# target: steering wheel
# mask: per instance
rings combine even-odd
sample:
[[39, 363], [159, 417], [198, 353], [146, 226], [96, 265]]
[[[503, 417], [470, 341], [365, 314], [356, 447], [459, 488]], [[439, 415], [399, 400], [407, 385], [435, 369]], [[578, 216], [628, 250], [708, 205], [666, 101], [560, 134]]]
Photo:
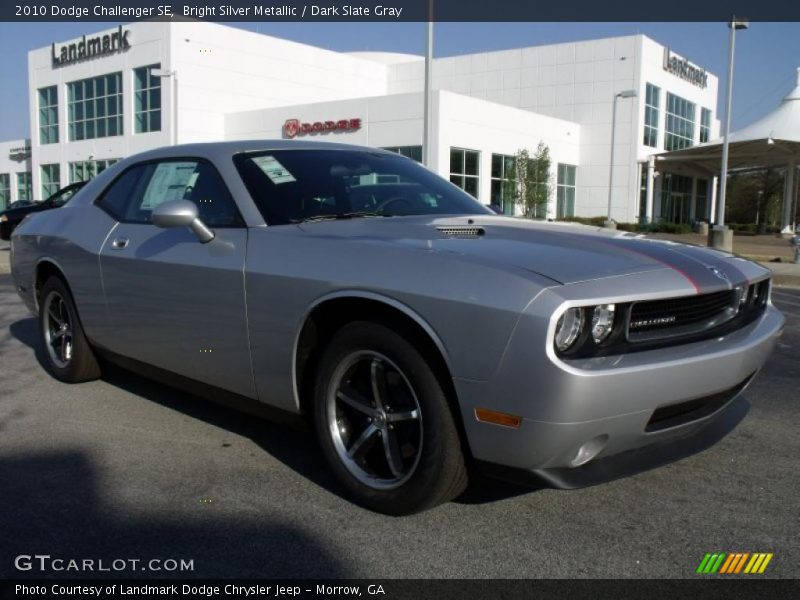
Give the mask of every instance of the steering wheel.
[[383, 201], [374, 209], [374, 212], [380, 212], [384, 210], [388, 206], [394, 203], [401, 203], [405, 204], [410, 208], [414, 205], [407, 199], [403, 197], [394, 197]]

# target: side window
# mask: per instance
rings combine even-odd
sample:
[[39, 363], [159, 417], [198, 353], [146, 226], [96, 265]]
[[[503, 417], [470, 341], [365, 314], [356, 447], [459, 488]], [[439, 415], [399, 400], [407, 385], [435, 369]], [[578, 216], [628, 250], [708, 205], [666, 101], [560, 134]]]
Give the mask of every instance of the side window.
[[102, 208], [118, 221], [124, 221], [125, 214], [130, 200], [145, 167], [144, 165], [139, 165], [128, 170], [120, 177], [113, 182], [110, 187], [106, 189], [98, 204]]
[[[101, 205], [105, 206], [106, 198], [117, 208], [117, 212], [113, 212], [110, 206], [106, 208], [113, 214], [119, 215], [118, 220], [130, 223], [150, 223], [152, 212], [161, 203], [176, 200], [189, 200], [197, 206], [200, 219], [209, 227], [239, 227], [243, 224], [234, 201], [218, 173], [210, 164], [199, 161], [174, 160], [155, 163], [147, 163], [133, 168], [115, 182], [101, 201]], [[116, 197], [125, 195], [125, 199], [114, 205]], [[116, 187], [124, 188], [118, 194], [114, 194]], [[126, 180], [135, 171], [136, 175]]]

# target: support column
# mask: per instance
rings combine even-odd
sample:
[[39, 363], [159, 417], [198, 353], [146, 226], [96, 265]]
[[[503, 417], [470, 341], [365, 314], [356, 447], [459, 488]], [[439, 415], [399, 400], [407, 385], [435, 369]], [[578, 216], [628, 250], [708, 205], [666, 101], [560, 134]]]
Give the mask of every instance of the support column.
[[697, 187], [697, 177], [692, 176], [692, 180], [691, 191], [689, 211], [689, 216], [690, 222], [693, 222], [696, 218]]
[[709, 224], [716, 223], [717, 196], [718, 192], [718, 184], [719, 178], [715, 175], [711, 180], [710, 201]]
[[654, 156], [649, 156], [647, 165], [646, 188], [646, 196], [645, 219], [645, 223], [653, 223], [653, 204], [655, 179], [654, 172]]
[[797, 164], [793, 159], [788, 166], [785, 181], [784, 197], [783, 212], [781, 226], [781, 234], [793, 234], [792, 225], [792, 210], [794, 202], [795, 180], [795, 173]]

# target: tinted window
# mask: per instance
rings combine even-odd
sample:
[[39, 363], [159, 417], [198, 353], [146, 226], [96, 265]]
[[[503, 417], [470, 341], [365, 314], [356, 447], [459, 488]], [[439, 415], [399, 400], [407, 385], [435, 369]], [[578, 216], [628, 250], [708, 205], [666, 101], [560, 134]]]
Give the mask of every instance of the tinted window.
[[221, 178], [214, 168], [206, 162], [187, 160], [168, 161], [147, 163], [133, 167], [112, 185], [101, 201], [101, 205], [105, 207], [120, 221], [131, 223], [149, 223], [154, 209], [162, 203], [175, 200], [189, 200], [197, 206], [200, 219], [209, 227], [224, 227], [239, 226], [243, 224], [234, 201]]
[[117, 220], [122, 221], [127, 206], [132, 193], [144, 169], [144, 165], [139, 165], [127, 170], [122, 176], [115, 180], [105, 192], [98, 204]]
[[389, 216], [437, 214], [493, 214], [471, 197], [413, 161], [402, 157], [380, 152], [331, 150], [285, 150], [243, 154], [235, 156], [235, 162], [247, 188], [268, 224], [275, 225], [294, 223], [317, 216], [343, 214], [355, 212], [374, 212]]

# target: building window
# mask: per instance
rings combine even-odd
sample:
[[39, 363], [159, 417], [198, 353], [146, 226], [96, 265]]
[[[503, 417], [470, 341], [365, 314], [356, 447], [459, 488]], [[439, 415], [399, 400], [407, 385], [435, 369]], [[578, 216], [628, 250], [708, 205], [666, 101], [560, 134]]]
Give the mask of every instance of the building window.
[[657, 147], [658, 143], [658, 126], [660, 103], [660, 88], [648, 83], [646, 86], [646, 91], [644, 121], [644, 129], [643, 144], [650, 147]]
[[710, 215], [708, 197], [708, 185], [709, 181], [706, 179], [697, 179], [696, 193], [695, 216], [695, 221], [710, 221]]
[[151, 69], [159, 69], [161, 64], [154, 64], [148, 66], [134, 69], [134, 111], [135, 133], [143, 133], [161, 130], [161, 78], [151, 74]]
[[514, 156], [496, 154], [492, 154], [491, 173], [491, 189], [490, 200], [491, 204], [499, 207], [504, 214], [511, 215], [515, 214], [516, 178], [516, 160]]
[[0, 210], [3, 210], [7, 208], [11, 201], [10, 177], [9, 174], [0, 174]]
[[397, 147], [386, 147], [382, 149], [396, 153], [414, 160], [421, 163], [422, 161], [422, 146], [401, 146]]
[[665, 149], [669, 151], [682, 149], [692, 146], [694, 141], [695, 112], [696, 108], [695, 104], [668, 92], [667, 94]]
[[88, 181], [100, 173], [120, 160], [121, 159], [110, 159], [106, 160], [80, 161], [69, 163], [69, 182], [74, 183], [84, 181]]
[[662, 221], [666, 221], [674, 223], [690, 223], [690, 210], [692, 186], [692, 178], [668, 173], [663, 176], [661, 200], [661, 208], [660, 215]]
[[450, 181], [477, 199], [479, 192], [479, 173], [480, 151], [475, 151], [456, 148], [451, 148], [450, 155]]
[[68, 83], [68, 118], [69, 140], [73, 141], [123, 135], [122, 73], [119, 72], [74, 82]]
[[21, 172], [17, 174], [17, 200], [32, 201], [32, 176], [31, 172]]
[[38, 90], [39, 114], [39, 138], [40, 144], [47, 144], [58, 143], [59, 139], [58, 132], [58, 111], [57, 86], [51, 86]]
[[42, 193], [41, 198], [46, 199], [60, 189], [60, 164], [46, 164], [41, 166], [41, 187]]
[[699, 139], [700, 143], [704, 143], [708, 142], [710, 138], [711, 122], [711, 110], [706, 108], [701, 108], [701, 118], [699, 135]]
[[573, 217], [575, 212], [576, 174], [577, 166], [559, 163], [557, 169], [557, 197], [556, 218]]

